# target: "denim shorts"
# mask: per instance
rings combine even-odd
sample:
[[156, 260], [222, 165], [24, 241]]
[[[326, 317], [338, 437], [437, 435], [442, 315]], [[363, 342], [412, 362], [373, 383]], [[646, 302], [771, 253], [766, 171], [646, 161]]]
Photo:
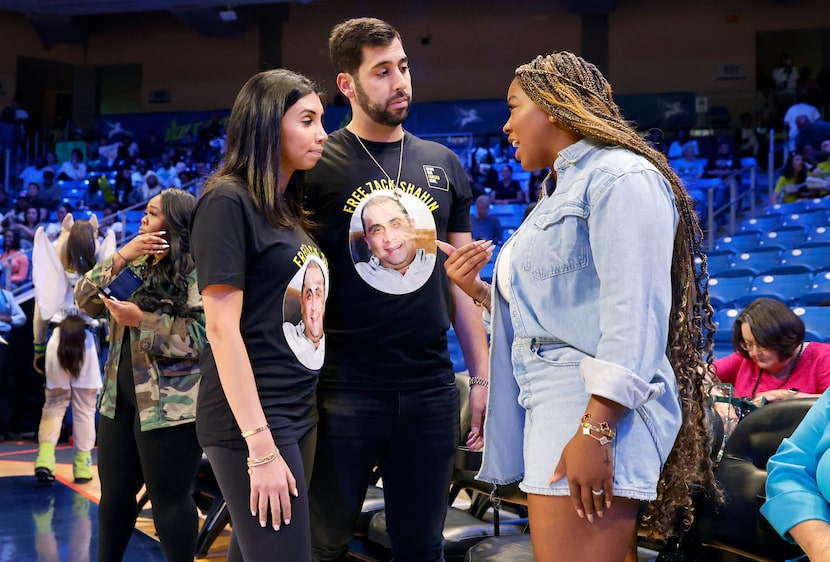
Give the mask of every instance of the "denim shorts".
[[[589, 398], [580, 371], [580, 364], [585, 355], [579, 351], [561, 344], [541, 344], [518, 338], [513, 345], [514, 376], [519, 387], [519, 403], [525, 410], [523, 449], [525, 472], [519, 488], [528, 493], [557, 496], [570, 496], [567, 478], [547, 484], [557, 465], [564, 447], [577, 432]], [[665, 459], [661, 459], [655, 441], [641, 410], [630, 410], [623, 416], [616, 427], [617, 437], [609, 446], [613, 448], [614, 480], [614, 495], [640, 500], [655, 500], [658, 480]]]

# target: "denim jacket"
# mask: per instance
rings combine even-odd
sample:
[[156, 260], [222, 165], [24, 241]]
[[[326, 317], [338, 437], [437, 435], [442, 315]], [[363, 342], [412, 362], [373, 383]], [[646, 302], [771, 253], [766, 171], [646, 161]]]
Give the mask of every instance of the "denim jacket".
[[[542, 349], [546, 361], [578, 362], [587, 395], [603, 396], [636, 412], [652, 436], [664, 464], [682, 423], [676, 380], [666, 354], [671, 300], [671, 264], [678, 217], [670, 184], [650, 162], [626, 149], [603, 146], [592, 140], [582, 140], [561, 151], [554, 165], [558, 185], [552, 195], [545, 195], [511, 238], [508, 306], [494, 281], [492, 301], [490, 374], [491, 382], [485, 430], [486, 444], [480, 479], [503, 484], [517, 480], [524, 474], [522, 447], [525, 411], [518, 402], [519, 389], [513, 375], [515, 362]], [[580, 421], [556, 429], [573, 436]], [[496, 263], [496, 272], [506, 264]]]

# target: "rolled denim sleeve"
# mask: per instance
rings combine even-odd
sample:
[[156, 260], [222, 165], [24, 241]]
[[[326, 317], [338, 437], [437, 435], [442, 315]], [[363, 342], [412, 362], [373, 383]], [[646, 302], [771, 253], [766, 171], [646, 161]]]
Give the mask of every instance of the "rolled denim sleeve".
[[582, 371], [588, 391], [635, 409], [666, 391], [656, 374], [666, 368], [666, 354], [672, 297], [671, 272], [675, 233], [678, 219], [671, 188], [667, 181], [656, 169], [635, 168], [615, 175], [606, 174], [604, 182], [590, 190], [591, 211], [589, 219], [590, 244], [599, 281], [599, 319], [600, 335], [595, 361], [587, 361]]

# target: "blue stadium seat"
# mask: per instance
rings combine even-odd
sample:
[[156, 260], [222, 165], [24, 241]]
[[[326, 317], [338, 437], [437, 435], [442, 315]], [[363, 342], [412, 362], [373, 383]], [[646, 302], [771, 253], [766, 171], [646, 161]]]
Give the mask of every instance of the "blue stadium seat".
[[791, 306], [798, 304], [797, 300], [811, 289], [813, 281], [813, 273], [792, 273], [776, 275], [769, 274], [756, 277], [753, 281], [747, 295], [736, 299], [736, 305], [744, 306], [761, 297], [777, 299]]
[[[733, 259], [736, 253], [731, 250], [721, 250], [719, 251], [711, 251], [706, 254], [707, 262], [707, 270], [710, 275], [716, 275], [724, 271], [729, 270], [732, 266]], [[696, 263], [699, 263], [700, 259], [696, 257]]]
[[807, 229], [802, 226], [785, 226], [776, 230], [768, 232], [761, 237], [761, 246], [764, 247], [774, 246], [784, 250], [802, 245], [806, 242], [807, 234]]
[[763, 248], [763, 247], [739, 253], [733, 257], [732, 267], [736, 269], [750, 270], [755, 276], [766, 272], [780, 265], [782, 251], [777, 247]]
[[741, 272], [737, 275], [731, 275], [730, 272], [724, 272], [721, 275], [710, 277], [708, 284], [708, 290], [712, 306], [717, 309], [722, 308], [733, 307], [738, 300], [748, 295], [754, 278], [752, 275]]
[[810, 199], [807, 203], [807, 209], [810, 210], [821, 209], [830, 210], [830, 196], [825, 196], [823, 197]]
[[799, 303], [808, 306], [821, 305], [823, 304], [829, 308], [830, 302], [830, 270], [825, 270], [817, 273], [813, 278], [813, 282], [808, 292], [802, 294], [799, 299]]
[[784, 252], [781, 257], [780, 266], [787, 267], [789, 271], [794, 272], [799, 268], [805, 271], [814, 272], [825, 269], [830, 269], [830, 241], [822, 242], [808, 243]]
[[784, 226], [801, 226], [809, 229], [816, 226], [828, 226], [828, 222], [827, 211], [824, 209], [816, 209], [814, 210], [807, 210], [803, 212], [785, 215], [782, 224]]
[[809, 306], [805, 307], [797, 307], [793, 308], [793, 312], [803, 320], [806, 332], [805, 337], [805, 341], [811, 341], [826, 342], [830, 341], [830, 306]]
[[810, 204], [808, 200], [802, 199], [791, 202], [772, 205], [768, 207], [766, 213], [774, 213], [791, 214], [804, 212], [810, 208]]
[[744, 233], [737, 233], [732, 236], [727, 236], [717, 239], [714, 246], [714, 250], [731, 250], [737, 252], [742, 252], [750, 249], [757, 248], [760, 244], [761, 237], [759, 232], [746, 232]]
[[830, 242], [830, 227], [826, 226], [816, 226], [811, 229], [808, 233], [807, 242]]
[[739, 231], [745, 232], [750, 231], [768, 232], [779, 228], [782, 224], [784, 215], [779, 213], [760, 215], [759, 217], [744, 220], [739, 227]]
[[732, 326], [742, 310], [738, 308], [724, 308], [716, 311], [713, 318], [717, 330], [714, 335], [715, 342], [728, 342], [731, 347], [732, 337]]
[[448, 348], [453, 366], [454, 372], [458, 373], [466, 370], [466, 364], [456, 335], [452, 327], [447, 332]]

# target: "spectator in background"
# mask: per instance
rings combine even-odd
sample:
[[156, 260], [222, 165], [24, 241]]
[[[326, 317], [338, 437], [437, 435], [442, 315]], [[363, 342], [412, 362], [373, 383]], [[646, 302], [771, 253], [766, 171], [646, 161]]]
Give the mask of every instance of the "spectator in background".
[[796, 91], [799, 74], [797, 69], [793, 63], [792, 58], [787, 54], [782, 54], [779, 59], [777, 66], [773, 69], [772, 76], [775, 86], [776, 92], [787, 94], [794, 97]]
[[161, 157], [165, 152], [165, 148], [162, 142], [158, 138], [158, 136], [155, 131], [149, 131], [147, 134], [147, 138], [140, 148], [141, 156], [155, 165], [159, 162]]
[[48, 168], [43, 171], [43, 179], [39, 193], [39, 198], [42, 205], [50, 211], [55, 208], [63, 199], [63, 189], [62, 185], [54, 180], [54, 174], [52, 170]]
[[47, 169], [49, 169], [45, 155], [34, 158], [33, 162], [25, 167], [18, 176], [18, 178], [22, 183], [23, 186], [27, 186], [31, 183], [43, 184], [43, 172]]
[[63, 203], [58, 205], [55, 212], [56, 220], [52, 222], [48, 222], [45, 226], [45, 233], [50, 240], [54, 242], [60, 234], [62, 230], [62, 223], [67, 214], [73, 212], [72, 206], [68, 203]]
[[58, 171], [57, 178], [58, 180], [81, 181], [86, 179], [87, 171], [86, 165], [84, 162], [84, 152], [78, 148], [73, 148], [70, 153], [70, 159], [62, 163]]
[[696, 144], [692, 142], [688, 142], [682, 146], [681, 158], [677, 159], [671, 161], [671, 165], [688, 189], [690, 186], [694, 185], [695, 181], [703, 177], [706, 161], [696, 157], [697, 151]]
[[18, 213], [21, 213], [19, 218], [22, 220], [26, 209], [31, 206], [39, 207], [44, 206], [41, 196], [41, 187], [39, 183], [31, 182], [26, 185], [25, 192], [20, 195], [17, 200], [16, 207]]
[[4, 251], [0, 257], [0, 268], [2, 266], [4, 286], [6, 281], [9, 281], [11, 287], [15, 287], [28, 279], [29, 271], [29, 259], [27, 255], [20, 250], [20, 239], [17, 231], [8, 228], [3, 234]]
[[806, 194], [805, 185], [808, 169], [804, 162], [802, 155], [797, 153], [790, 153], [781, 175], [778, 179], [773, 193], [772, 204], [787, 203], [795, 201]]
[[498, 217], [490, 215], [490, 198], [486, 195], [481, 195], [475, 199], [476, 209], [476, 215], [472, 217], [472, 234], [473, 240], [491, 240], [496, 244], [501, 244], [502, 231], [502, 227]]
[[31, 243], [33, 242], [35, 230], [42, 224], [39, 207], [29, 206], [26, 210], [22, 222], [15, 223], [11, 228], [17, 232], [21, 245], [27, 248], [31, 248]]
[[501, 167], [500, 174], [500, 181], [496, 184], [495, 189], [491, 190], [490, 195], [491, 199], [494, 204], [504, 204], [521, 203], [525, 201], [524, 193], [521, 188], [520, 184], [512, 178], [513, 168], [506, 164]]
[[730, 383], [734, 388], [734, 396], [747, 398], [754, 401], [759, 405], [770, 402], [795, 398], [816, 397], [830, 387], [830, 344], [804, 341], [805, 333], [804, 322], [784, 303], [776, 299], [759, 298], [747, 306], [736, 319], [732, 327], [732, 342], [736, 352], [715, 362], [714, 366], [717, 382]]
[[99, 238], [105, 238], [111, 230], [115, 234], [116, 240], [121, 241], [124, 236], [124, 224], [118, 215], [118, 207], [116, 203], [111, 202], [104, 205], [102, 211], [102, 218], [99, 222], [99, 227], [98, 234]]
[[683, 149], [686, 144], [691, 144], [694, 150], [692, 155], [696, 158], [700, 153], [698, 144], [696, 140], [690, 140], [689, 135], [689, 129], [678, 129], [675, 134], [676, 135], [674, 140], [669, 147], [667, 157], [670, 159], [674, 159], [683, 157]]
[[796, 121], [798, 132], [796, 139], [796, 151], [802, 151], [805, 146], [810, 145], [814, 148], [821, 146], [824, 141], [830, 139], [830, 122], [819, 119], [811, 121], [804, 116], [799, 116]]
[[784, 115], [783, 122], [784, 129], [788, 131], [788, 148], [791, 152], [796, 150], [796, 139], [799, 133], [799, 120], [802, 128], [808, 122], [816, 121], [821, 118], [821, 114], [817, 108], [809, 104], [799, 101], [789, 107]]
[[7, 353], [9, 349], [9, 337], [13, 328], [23, 326], [26, 321], [26, 316], [10, 291], [0, 288], [0, 336], [5, 341], [0, 341], [0, 442], [7, 440], [17, 440], [21, 437], [11, 431], [11, 422], [15, 405], [16, 373], [10, 368]]
[[163, 188], [173, 187], [180, 188], [181, 184], [175, 164], [171, 160], [170, 154], [168, 152], [164, 152], [159, 155], [158, 167], [156, 167], [155, 172]]
[[755, 127], [752, 113], [747, 112], [740, 115], [740, 125], [736, 131], [735, 136], [735, 143], [739, 157], [753, 157], [757, 160], [759, 156], [761, 143], [757, 131]]

